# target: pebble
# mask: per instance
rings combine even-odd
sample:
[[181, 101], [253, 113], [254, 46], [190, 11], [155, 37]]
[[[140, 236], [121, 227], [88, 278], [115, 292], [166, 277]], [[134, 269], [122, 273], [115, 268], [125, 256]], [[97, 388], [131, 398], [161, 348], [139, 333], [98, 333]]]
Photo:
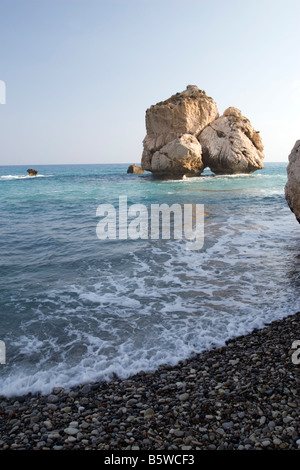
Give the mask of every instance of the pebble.
[[300, 340], [300, 312], [272, 323], [249, 334], [229, 340], [225, 346], [204, 352], [182, 361], [176, 366], [161, 366], [154, 372], [142, 372], [123, 380], [116, 377], [108, 382], [101, 382], [74, 387], [69, 391], [57, 386], [47, 397], [40, 394], [8, 398], [0, 397], [0, 450], [19, 449], [48, 450], [92, 449], [105, 450], [150, 450], [157, 451], [167, 449], [176, 451], [203, 450], [258, 450], [262, 449], [291, 450], [300, 448], [300, 402], [298, 393], [300, 382], [300, 367], [292, 363], [290, 346], [294, 340]]
[[58, 396], [54, 394], [50, 394], [47, 399], [47, 402], [51, 404], [53, 404], [59, 402], [59, 398]]
[[69, 428], [78, 428], [78, 423], [79, 425], [78, 421], [72, 421], [71, 423], [70, 421]]
[[47, 430], [51, 430], [52, 428], [52, 423], [49, 421], [44, 421], [44, 423], [43, 423]]
[[218, 428], [216, 431], [217, 433], [221, 435], [225, 434], [225, 432], [223, 428]]
[[233, 422], [224, 422], [226, 423], [222, 423], [222, 427], [226, 430], [231, 429], [233, 426]]
[[71, 412], [72, 408], [68, 406], [63, 408], [62, 409], [61, 411], [65, 413], [67, 413]]
[[263, 441], [262, 442], [263, 447], [267, 447], [271, 445], [271, 441], [267, 439]]
[[189, 399], [189, 395], [188, 393], [184, 393], [180, 395], [179, 396], [180, 401], [181, 401], [183, 402], [188, 400]]
[[78, 429], [73, 427], [69, 427], [65, 429], [64, 428], [64, 432], [69, 435], [71, 435], [71, 436], [76, 434], [78, 433]]
[[152, 418], [155, 414], [154, 410], [150, 408], [148, 408], [144, 413], [144, 418]]
[[173, 434], [175, 435], [173, 436], [180, 437], [184, 436], [185, 432], [184, 434], [184, 431], [178, 430], [174, 430]]

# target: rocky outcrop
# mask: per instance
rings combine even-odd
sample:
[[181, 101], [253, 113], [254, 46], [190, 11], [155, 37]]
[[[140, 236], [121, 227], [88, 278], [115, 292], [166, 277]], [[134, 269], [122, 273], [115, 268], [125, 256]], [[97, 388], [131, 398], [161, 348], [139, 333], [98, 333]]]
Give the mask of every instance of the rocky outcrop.
[[295, 215], [298, 222], [300, 223], [300, 140], [297, 140], [289, 156], [289, 162], [287, 168], [287, 175], [288, 179], [285, 188], [285, 194], [286, 200], [291, 210]]
[[199, 139], [202, 146], [203, 160], [205, 166], [210, 168], [216, 174], [225, 174], [250, 173], [264, 167], [262, 162], [264, 158], [264, 149], [260, 135], [253, 127], [248, 119], [242, 115], [241, 111], [234, 107], [230, 107], [224, 112], [222, 116], [206, 127], [200, 134]]
[[146, 112], [146, 127], [147, 133], [143, 141], [143, 151], [141, 163], [141, 167], [159, 177], [167, 177], [198, 176], [207, 167], [217, 174], [251, 173], [263, 168], [264, 150], [259, 132], [255, 130], [248, 119], [237, 108], [229, 107], [220, 118], [217, 107], [213, 99], [207, 96], [204, 91], [193, 85], [188, 85], [186, 90], [150, 107]]
[[[201, 90], [196, 86], [189, 85], [185, 91], [176, 94], [164, 101], [150, 107], [146, 112], [146, 126], [147, 134], [143, 142], [143, 152], [141, 165], [144, 170], [152, 171], [154, 174], [162, 176], [167, 175], [170, 170], [173, 176], [177, 173], [179, 177], [190, 171], [194, 174], [200, 174], [203, 169], [203, 163], [201, 159], [201, 147], [196, 137], [201, 131], [207, 125], [218, 117], [218, 111], [217, 106], [213, 99], [207, 96], [205, 92]], [[194, 163], [191, 162], [194, 157], [196, 159]], [[165, 147], [172, 142], [172, 146]], [[172, 149], [176, 152], [173, 154]]]
[[184, 135], [171, 141], [153, 154], [151, 162], [151, 170], [156, 176], [165, 177], [163, 176], [174, 177], [193, 176], [198, 175], [203, 171], [204, 167], [202, 159], [202, 151], [201, 146], [197, 138], [189, 134], [184, 134]]
[[144, 172], [144, 170], [142, 168], [135, 164], [132, 164], [131, 166], [130, 164], [127, 170], [127, 173], [130, 174], [143, 174]]
[[27, 169], [27, 171], [30, 177], [31, 176], [36, 176], [38, 173], [38, 171], [34, 169]]

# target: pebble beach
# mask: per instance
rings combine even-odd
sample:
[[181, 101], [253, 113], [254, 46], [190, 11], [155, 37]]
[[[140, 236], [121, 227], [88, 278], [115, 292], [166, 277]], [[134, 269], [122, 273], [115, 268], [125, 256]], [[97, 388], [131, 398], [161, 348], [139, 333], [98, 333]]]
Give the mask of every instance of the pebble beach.
[[271, 323], [246, 335], [229, 340], [223, 347], [203, 352], [181, 362], [176, 366], [162, 366], [152, 372], [141, 372], [126, 379], [115, 378], [111, 381], [83, 384], [68, 390], [56, 387], [49, 395], [35, 394], [8, 398], [0, 397], [0, 449], [5, 450], [189, 450], [295, 450], [300, 448], [299, 398], [300, 368], [292, 359], [294, 341], [300, 340], [300, 312]]

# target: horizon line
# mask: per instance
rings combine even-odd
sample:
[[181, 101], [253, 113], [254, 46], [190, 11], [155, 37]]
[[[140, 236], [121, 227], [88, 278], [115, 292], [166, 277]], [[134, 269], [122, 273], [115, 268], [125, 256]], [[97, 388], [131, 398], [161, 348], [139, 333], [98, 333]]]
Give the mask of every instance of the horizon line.
[[[103, 163], [98, 163], [93, 162], [89, 163], [52, 163], [32, 164], [9, 164], [3, 165], [5, 164], [0, 164], [0, 167], [22, 166], [27, 166], [28, 168], [31, 166], [57, 166], [78, 165], [131, 165], [136, 163], [134, 162], [123, 162]], [[264, 164], [273, 163], [288, 163], [288, 159], [284, 161], [265, 161]], [[149, 170], [144, 170], [147, 171]]]

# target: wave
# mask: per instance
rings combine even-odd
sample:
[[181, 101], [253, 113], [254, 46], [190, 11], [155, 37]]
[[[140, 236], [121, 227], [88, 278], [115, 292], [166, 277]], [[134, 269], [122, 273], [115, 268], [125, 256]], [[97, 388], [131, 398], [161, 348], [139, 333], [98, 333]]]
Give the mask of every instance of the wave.
[[[245, 178], [254, 178], [258, 176], [265, 176], [267, 175], [254, 174], [244, 173], [240, 173], [238, 174], [234, 174], [230, 175], [230, 174], [223, 175], [207, 174], [203, 174], [198, 176], [194, 176], [188, 177], [184, 175], [181, 179], [169, 179], [161, 180], [161, 182], [166, 183], [182, 183], [200, 181], [206, 181], [209, 179], [224, 179]], [[268, 176], [274, 177], [274, 175], [270, 175]]]
[[161, 180], [161, 182], [166, 183], [182, 183], [199, 181], [215, 180], [237, 179], [240, 178], [250, 179], [259, 178], [272, 178], [270, 179], [277, 178], [285, 179], [287, 178], [286, 174], [279, 173], [277, 174], [260, 173], [249, 173], [227, 174], [220, 175], [210, 174], [202, 174], [198, 176], [194, 176], [188, 177], [184, 175], [181, 179], [169, 179]]
[[280, 178], [285, 179], [287, 178], [287, 174], [265, 174], [259, 173], [256, 175], [254, 175], [258, 177], [269, 178]]
[[4, 175], [0, 176], [0, 180], [6, 181], [7, 180], [15, 180], [30, 179], [47, 177], [54, 176], [52, 175], [44, 175], [40, 174], [40, 175], [33, 176], [25, 175]]

